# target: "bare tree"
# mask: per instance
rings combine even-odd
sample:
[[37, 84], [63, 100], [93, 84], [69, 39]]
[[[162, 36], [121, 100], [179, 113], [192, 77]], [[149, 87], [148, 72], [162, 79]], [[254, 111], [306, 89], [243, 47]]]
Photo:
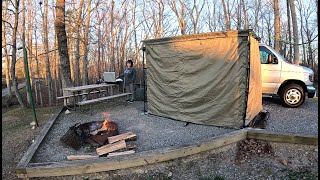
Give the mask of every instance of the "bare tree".
[[33, 44], [32, 37], [33, 33], [32, 35], [34, 22], [34, 12], [32, 6], [33, 8], [33, 2], [32, 0], [28, 0], [28, 18], [27, 23], [28, 21], [28, 27], [26, 32], [28, 48], [28, 60], [30, 73], [32, 78], [31, 79], [31, 84], [35, 83], [34, 82], [34, 72], [32, 66], [32, 62], [34, 57], [33, 52], [33, 47], [32, 49]]
[[24, 108], [25, 106], [25, 104], [23, 103], [21, 95], [18, 88], [18, 84], [17, 79], [15, 73], [16, 58], [17, 48], [17, 33], [18, 27], [19, 9], [19, 0], [14, 0], [14, 6], [15, 10], [14, 15], [15, 15], [14, 20], [13, 32], [12, 37], [12, 56], [11, 70], [11, 74], [15, 95], [21, 107]]
[[193, 32], [194, 34], [198, 33], [197, 28], [199, 22], [199, 18], [204, 6], [206, 1], [203, 1], [202, 5], [201, 5], [199, 10], [199, 6], [198, 8], [197, 4], [196, 0], [193, 1], [193, 6], [190, 13], [191, 19], [193, 26]]
[[[26, 11], [25, 4], [25, 0], [22, 0], [22, 39], [21, 39], [22, 41], [23, 49], [26, 48], [26, 43], [24, 42], [26, 42], [25, 38], [26, 34], [25, 33], [26, 29], [25, 18]], [[32, 104], [31, 103], [31, 100], [29, 95], [29, 91], [26, 91], [28, 105]], [[24, 69], [24, 75], [26, 79], [27, 77], [27, 73], [25, 67]], [[28, 57], [24, 57], [28, 55], [24, 53], [23, 53], [23, 57], [24, 59]], [[24, 67], [26, 66], [26, 62], [24, 61], [23, 60]]]
[[[73, 39], [74, 41], [73, 34], [73, 30], [74, 28], [72, 22], [73, 17], [72, 16], [73, 13], [71, 9], [70, 11], [67, 12], [68, 21], [67, 28], [68, 26], [67, 30], [68, 44], [68, 48], [70, 49], [68, 49], [70, 61], [70, 68], [71, 78], [73, 82], [74, 82], [75, 77], [74, 79], [75, 74], [74, 69], [73, 50]], [[73, 5], [76, 3], [72, 3]]]
[[[286, 0], [287, 10], [287, 15], [288, 31], [288, 37], [289, 37], [288, 41], [291, 42], [292, 40], [291, 22], [291, 17], [290, 13], [291, 15], [290, 7], [290, 3], [289, 1], [291, 0]], [[291, 43], [287, 44], [289, 45], [289, 52], [287, 58], [289, 62], [292, 62], [292, 45]]]
[[300, 53], [299, 52], [299, 43], [298, 45], [299, 41], [298, 30], [297, 18], [295, 8], [294, 1], [292, 0], [290, 0], [290, 6], [292, 18], [293, 34], [294, 46], [293, 44], [294, 48], [294, 64], [299, 64]]
[[222, 2], [224, 14], [226, 24], [226, 28], [227, 30], [231, 30], [230, 21], [230, 16], [229, 18], [228, 14], [225, 2], [226, 1], [222, 0]]
[[152, 11], [152, 19], [155, 31], [154, 36], [155, 38], [159, 38], [163, 36], [164, 26], [163, 22], [164, 20], [164, 4], [162, 0], [157, 0], [155, 5], [153, 6], [152, 4], [150, 7]]
[[[208, 18], [207, 21], [208, 26], [210, 31], [212, 32], [216, 31], [217, 27], [216, 16], [216, 3], [215, 1], [212, 3], [206, 3], [207, 5], [207, 10], [206, 17]], [[211, 12], [211, 8], [210, 8], [213, 4], [213, 8]]]
[[87, 85], [88, 83], [88, 72], [87, 68], [88, 56], [89, 34], [90, 19], [91, 15], [90, 13], [91, 9], [91, 0], [88, 1], [87, 14], [86, 25], [84, 37], [84, 49], [83, 66], [83, 85]]
[[114, 0], [112, 0], [111, 3], [111, 10], [110, 14], [111, 14], [110, 18], [111, 22], [110, 26], [111, 40], [111, 59], [110, 72], [115, 71], [115, 50], [114, 52], [115, 45], [114, 47], [115, 42], [115, 38], [114, 23]]
[[306, 34], [307, 42], [307, 54], [308, 52], [307, 59], [307, 65], [312, 68], [315, 69], [314, 66], [314, 62], [315, 60], [314, 55], [314, 51], [312, 48], [312, 43], [318, 36], [319, 35], [314, 35], [315, 31], [311, 29], [314, 29], [318, 26], [316, 25], [315, 25], [312, 27], [309, 26], [312, 25], [309, 21], [309, 19], [311, 15], [315, 10], [316, 9], [312, 8], [314, 6], [310, 6], [309, 4], [309, 6], [304, 8], [304, 11], [303, 15], [305, 22], [304, 30]]
[[12, 96], [11, 86], [10, 79], [10, 61], [7, 48], [6, 35], [6, 26], [5, 22], [7, 22], [6, 16], [7, 17], [8, 1], [4, 2], [2, 0], [2, 6], [3, 6], [5, 2], [5, 7], [3, 7], [2, 16], [2, 46], [4, 49], [4, 53], [3, 55], [5, 59], [5, 65], [6, 63], [5, 70], [6, 83], [8, 90], [8, 92], [9, 100]]
[[96, 14], [97, 12], [98, 29], [97, 33], [98, 43], [98, 47], [97, 51], [98, 55], [97, 60], [97, 78], [100, 79], [101, 79], [100, 67], [101, 59], [101, 44], [102, 46], [101, 40], [102, 42], [101, 35], [101, 24], [104, 17], [104, 16], [100, 18], [100, 13], [98, 11], [99, 9], [98, 8], [100, 1], [98, 1], [96, 5], [97, 9], [97, 10]]
[[[36, 81], [36, 86], [35, 90], [36, 96], [37, 98], [38, 92], [37, 88], [38, 90], [39, 88], [39, 95], [41, 107], [43, 107], [43, 103], [42, 94], [41, 88], [40, 73], [39, 66], [38, 51], [37, 37], [37, 27], [35, 27], [35, 52], [36, 68], [38, 81]], [[36, 98], [37, 103], [38, 103], [38, 99]], [[37, 87], [38, 84], [38, 89]]]
[[76, 23], [76, 40], [75, 57], [75, 85], [78, 86], [80, 85], [80, 32], [82, 12], [84, 1], [85, 0], [81, 0], [80, 3], [80, 5], [78, 11]]
[[246, 9], [244, 0], [241, 0], [241, 5], [243, 9], [244, 18], [245, 22], [245, 29], [249, 29], [249, 24], [247, 14], [247, 10]]
[[52, 104], [53, 99], [52, 94], [53, 96], [52, 89], [52, 81], [50, 67], [49, 51], [48, 36], [47, 18], [48, 16], [48, 0], [44, 0], [44, 6], [43, 23], [43, 36], [44, 50], [46, 62], [46, 76], [48, 85], [48, 89], [49, 105], [50, 107]]
[[[300, 18], [300, 32], [302, 43], [303, 53], [302, 51], [303, 59], [302, 63], [305, 65], [306, 63], [306, 50], [304, 41], [303, 26], [303, 8], [301, 0], [296, 1], [298, 2], [298, 6], [297, 7], [299, 12]], [[289, 42], [291, 42], [290, 40]]]
[[275, 45], [275, 50], [278, 52], [280, 52], [280, 38], [281, 40], [280, 33], [280, 20], [279, 5], [278, 0], [274, 0], [274, 18], [275, 16], [274, 24], [275, 38], [274, 47]]
[[[58, 47], [60, 59], [61, 78], [62, 80], [62, 88], [69, 87], [73, 86], [72, 85], [70, 70], [70, 63], [68, 53], [67, 39], [66, 35], [65, 22], [65, 0], [57, 0], [56, 3], [56, 12], [55, 27], [56, 35], [58, 42]], [[67, 94], [67, 92], [63, 91], [63, 95]]]
[[179, 26], [181, 34], [184, 35], [186, 33], [186, 29], [185, 14], [185, 5], [182, 0], [179, 0], [180, 6], [180, 14], [178, 11], [177, 5], [175, 0], [170, 0], [170, 6], [176, 16], [176, 17], [178, 21]]

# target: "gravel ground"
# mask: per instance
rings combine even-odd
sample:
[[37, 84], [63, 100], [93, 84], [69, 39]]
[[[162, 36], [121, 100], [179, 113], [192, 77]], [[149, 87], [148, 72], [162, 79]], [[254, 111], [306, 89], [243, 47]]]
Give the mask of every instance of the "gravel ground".
[[124, 179], [139, 180], [148, 180], [152, 179], [159, 180], [183, 180], [187, 179], [194, 180], [231, 180], [246, 179], [250, 180], [259, 179], [281, 179], [285, 180], [298, 179], [318, 179], [318, 146], [299, 145], [275, 143], [269, 143], [272, 148], [273, 153], [269, 154], [259, 154], [256, 152], [250, 151], [247, 155], [249, 156], [244, 162], [236, 163], [237, 158], [238, 146], [234, 142], [234, 144], [222, 147], [217, 149], [194, 155], [165, 162], [144, 166], [106, 172], [79, 175], [75, 176], [50, 177], [42, 178], [33, 178], [36, 179], [57, 180], [61, 179], [70, 180], [94, 179], [99, 180], [105, 179], [120, 180]]
[[72, 111], [68, 114], [62, 113], [58, 118], [44, 140], [35, 156], [32, 160], [32, 162], [45, 162], [66, 160], [66, 155], [87, 154], [96, 155], [95, 149], [89, 146], [85, 146], [76, 151], [71, 148], [63, 146], [59, 139], [66, 133], [69, 127], [77, 123], [83, 123], [92, 121], [103, 120], [101, 115], [103, 111], [110, 113], [110, 120], [116, 122], [119, 128], [119, 133], [123, 133], [131, 131], [137, 134], [136, 147], [137, 145], [136, 152], [144, 151], [173, 146], [177, 147], [194, 142], [230, 132], [236, 129], [232, 129], [217, 127], [192, 124], [185, 126], [186, 122], [178, 121], [151, 115], [143, 115], [143, 102], [139, 101], [124, 107], [124, 102], [120, 103], [115, 100], [114, 102], [102, 103], [93, 106], [94, 111], [91, 117], [88, 105], [86, 110], [80, 113]]
[[[92, 106], [93, 114], [91, 117], [89, 110], [89, 106], [85, 106], [81, 112], [72, 110], [70, 114], [61, 114], [55, 123], [33, 159], [32, 162], [45, 162], [66, 160], [66, 155], [87, 154], [96, 155], [95, 149], [90, 146], [85, 146], [76, 151], [71, 148], [63, 146], [59, 139], [68, 129], [68, 128], [76, 123], [83, 123], [93, 121], [102, 120], [101, 112], [108, 112], [111, 116], [111, 121], [117, 122], [119, 127], [119, 133], [123, 133], [131, 131], [137, 134], [138, 138], [136, 142], [136, 152], [151, 150], [171, 146], [177, 147], [204, 139], [233, 131], [234, 129], [223, 128], [217, 127], [191, 124], [185, 126], [186, 122], [177, 121], [161, 117], [149, 115], [143, 115], [143, 102], [138, 101], [125, 107], [123, 102], [119, 102], [119, 100], [99, 104]], [[317, 99], [306, 99], [306, 101], [300, 108], [285, 108], [280, 105], [279, 99], [263, 98], [263, 108], [269, 111], [270, 115], [266, 129], [271, 131], [310, 134], [318, 134], [318, 103]]]
[[270, 99], [272, 98], [263, 98], [263, 108], [270, 112], [270, 116], [267, 122], [268, 124], [266, 130], [274, 131], [279, 132], [300, 133], [305, 134], [318, 135], [318, 98], [313, 98], [311, 99], [307, 98], [303, 105], [298, 108], [285, 108], [280, 105], [280, 99], [276, 98]]

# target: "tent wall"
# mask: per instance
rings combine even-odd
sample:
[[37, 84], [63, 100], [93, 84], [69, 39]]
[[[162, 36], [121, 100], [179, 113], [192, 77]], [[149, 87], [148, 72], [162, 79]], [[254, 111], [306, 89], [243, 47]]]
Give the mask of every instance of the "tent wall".
[[250, 57], [249, 55], [250, 61], [249, 90], [247, 106], [247, 110], [246, 114], [245, 125], [248, 125], [251, 120], [262, 110], [262, 91], [261, 70], [261, 64], [260, 59], [259, 44], [258, 40], [255, 39], [253, 35], [249, 35], [250, 41]]
[[[144, 42], [146, 48], [147, 76], [148, 81], [147, 86], [148, 111], [153, 114], [193, 123], [238, 128], [242, 127], [244, 123], [244, 117], [247, 115], [249, 121], [256, 112], [251, 110], [255, 103], [251, 103], [257, 98], [256, 91], [246, 94], [247, 86], [247, 69], [249, 57], [257, 57], [249, 52], [248, 33], [233, 31], [228, 32], [200, 34], [150, 40]], [[249, 112], [247, 112], [247, 102], [251, 102], [250, 106]], [[254, 78], [259, 76], [255, 74]], [[260, 70], [256, 73], [260, 74]]]

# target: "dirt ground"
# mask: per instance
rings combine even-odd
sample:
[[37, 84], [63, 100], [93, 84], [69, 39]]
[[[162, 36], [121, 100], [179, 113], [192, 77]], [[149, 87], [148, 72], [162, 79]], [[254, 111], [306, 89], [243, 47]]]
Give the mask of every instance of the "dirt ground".
[[30, 125], [33, 119], [32, 113], [32, 109], [21, 109], [15, 106], [2, 113], [2, 175], [3, 179], [13, 180], [17, 178], [15, 174], [15, 168], [22, 157], [35, 138], [47, 121], [54, 113], [54, 111], [59, 107], [53, 107], [39, 108], [35, 111], [37, 111], [37, 117], [40, 127], [33, 130]]

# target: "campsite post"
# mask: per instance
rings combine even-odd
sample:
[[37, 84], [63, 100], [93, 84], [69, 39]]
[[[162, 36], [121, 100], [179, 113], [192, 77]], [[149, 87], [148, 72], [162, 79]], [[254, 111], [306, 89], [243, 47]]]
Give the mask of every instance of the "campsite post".
[[25, 47], [21, 47], [19, 48], [18, 49], [18, 50], [23, 49], [25, 66], [24, 69], [25, 67], [26, 76], [27, 84], [26, 82], [28, 93], [29, 91], [29, 98], [31, 102], [31, 105], [33, 113], [34, 120], [36, 124], [35, 124], [37, 128], [39, 126], [36, 115], [35, 108], [33, 100], [32, 92], [31, 87], [29, 71], [28, 62], [27, 51]]
[[146, 111], [145, 107], [146, 97], [146, 91], [145, 76], [145, 69], [144, 58], [144, 54], [146, 49], [144, 45], [142, 48], [143, 54], [143, 80], [144, 94], [144, 114]]

